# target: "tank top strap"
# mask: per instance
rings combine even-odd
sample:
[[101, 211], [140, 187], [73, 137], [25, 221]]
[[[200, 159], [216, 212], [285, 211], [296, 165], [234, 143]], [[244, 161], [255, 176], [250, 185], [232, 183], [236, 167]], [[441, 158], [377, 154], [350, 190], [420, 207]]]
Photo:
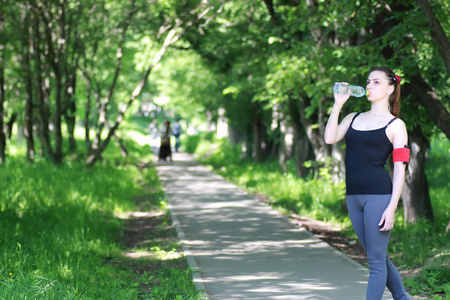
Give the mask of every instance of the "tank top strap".
[[356, 113], [352, 120], [350, 124], [350, 128], [351, 127], [353, 123], [356, 118], [356, 116], [357, 118], [359, 114], [360, 116], [361, 112], [357, 112], [359, 113]]
[[393, 122], [397, 119], [399, 118], [395, 117], [392, 119], [391, 119], [385, 127], [386, 128]]

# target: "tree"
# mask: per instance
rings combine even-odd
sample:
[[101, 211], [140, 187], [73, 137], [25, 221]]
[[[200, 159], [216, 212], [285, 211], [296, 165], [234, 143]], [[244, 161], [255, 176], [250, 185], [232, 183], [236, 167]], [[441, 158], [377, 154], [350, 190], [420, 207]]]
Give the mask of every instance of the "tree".
[[[152, 61], [143, 73], [141, 78], [137, 84], [127, 102], [123, 105], [116, 118], [112, 126], [108, 126], [109, 130], [105, 139], [101, 141], [102, 130], [107, 121], [107, 109], [115, 89], [118, 76], [121, 70], [123, 46], [126, 39], [127, 30], [132, 17], [135, 12], [135, 1], [133, 1], [127, 17], [123, 25], [121, 38], [117, 53], [117, 61], [114, 75], [115, 74], [109, 89], [108, 95], [105, 100], [101, 103], [99, 113], [99, 124], [96, 139], [93, 144], [93, 149], [87, 160], [87, 166], [91, 168], [100, 158], [102, 153], [106, 148], [123, 119], [126, 112], [135, 99], [139, 97], [147, 83], [150, 74], [166, 53], [167, 49], [172, 45], [183, 35], [186, 28], [199, 26], [201, 20], [210, 18], [209, 11], [213, 11], [213, 17], [216, 7], [215, 3], [202, 2], [198, 3], [186, 1], [176, 3], [175, 11], [171, 11], [165, 17], [156, 32], [156, 36], [161, 36], [166, 35], [158, 51], [154, 56]], [[182, 8], [184, 10], [176, 10]]]
[[33, 99], [34, 101], [33, 92], [33, 68], [31, 64], [32, 58], [31, 50], [33, 46], [33, 42], [30, 33], [32, 30], [31, 16], [32, 14], [30, 4], [25, 4], [22, 11], [20, 26], [22, 26], [21, 31], [22, 33], [20, 43], [20, 45], [16, 48], [21, 50], [21, 57], [20, 59], [22, 72], [24, 79], [26, 93], [24, 123], [24, 133], [27, 143], [27, 159], [30, 163], [34, 160], [35, 152], [35, 143], [33, 133]]
[[[421, 104], [441, 130], [446, 131], [447, 112], [445, 108], [445, 98], [439, 99], [439, 94], [448, 96], [442, 74], [442, 66], [434, 60], [421, 60], [417, 55], [430, 56], [430, 39], [423, 29], [424, 19], [417, 18], [417, 8], [412, 0], [405, 3], [388, 3], [384, 6], [369, 2], [342, 3], [335, 1], [324, 3], [311, 2], [261, 1], [242, 2], [236, 1], [225, 8], [224, 14], [226, 29], [220, 24], [214, 24], [205, 33], [206, 37], [187, 36], [193, 47], [208, 61], [214, 64], [228, 81], [225, 92], [241, 103], [260, 101], [266, 110], [277, 109], [281, 106], [285, 112], [278, 115], [288, 119], [294, 128], [298, 139], [306, 135], [314, 153], [314, 160], [323, 161], [333, 153], [342, 152], [339, 146], [331, 149], [322, 144], [322, 139], [326, 113], [332, 102], [330, 88], [335, 81], [363, 82], [361, 77], [368, 73], [370, 66], [382, 64], [396, 66], [395, 71], [407, 75], [403, 87], [405, 108], [416, 103]], [[407, 187], [421, 187], [425, 194], [414, 193], [411, 188], [405, 195], [406, 207], [431, 207], [424, 179], [424, 162], [420, 153], [413, 152], [412, 159], [415, 175], [407, 177]], [[419, 123], [424, 121], [427, 134], [433, 131], [434, 125], [430, 118], [424, 116], [417, 118], [416, 111], [405, 109], [402, 116], [411, 127], [410, 132], [413, 142], [420, 144], [420, 149], [426, 149], [426, 144], [417, 131], [412, 129]], [[237, 63], [241, 60], [246, 61], [251, 71], [257, 66], [248, 64], [255, 56], [268, 64], [257, 78], [261, 85], [250, 93], [243, 89], [248, 83], [248, 72]], [[249, 114], [244, 118], [229, 106], [227, 113], [231, 123], [243, 120], [254, 120]], [[353, 101], [344, 110], [343, 114], [368, 108], [366, 103]], [[263, 55], [252, 49], [251, 56], [245, 56], [247, 44], [259, 45], [256, 47], [265, 50]], [[432, 211], [425, 212], [416, 209], [414, 213], [408, 211], [407, 216], [432, 216]], [[217, 39], [229, 46], [224, 50], [220, 44], [213, 42]], [[244, 126], [247, 135], [258, 133]], [[251, 34], [253, 22], [258, 25], [255, 34]], [[431, 79], [437, 84], [433, 87], [426, 81]], [[252, 11], [252, 16], [246, 16], [245, 11]], [[244, 76], [229, 76], [235, 72]], [[245, 43], [237, 41], [245, 36]], [[265, 118], [265, 124], [269, 123], [270, 119]], [[267, 135], [276, 135], [268, 130]], [[262, 6], [266, 8], [266, 13], [261, 10]], [[420, 87], [420, 93], [413, 91]], [[251, 107], [250, 112], [258, 111]], [[297, 165], [300, 171], [302, 162]], [[259, 22], [254, 21], [257, 14]], [[306, 158], [307, 154], [300, 157]]]
[[431, 34], [433, 42], [435, 43], [442, 58], [447, 69], [447, 72], [450, 73], [450, 42], [439, 20], [436, 16], [432, 9], [432, 8], [427, 0], [417, 0], [415, 1], [422, 11], [422, 12], [427, 19], [431, 27]]
[[[130, 99], [120, 112], [113, 126], [109, 130], [108, 134], [104, 141], [99, 145], [99, 143], [94, 143], [93, 153], [88, 157], [87, 162], [87, 166], [90, 167], [94, 165], [96, 161], [100, 158], [102, 153], [106, 148], [109, 142], [122, 121], [126, 111], [134, 100], [140, 95], [146, 83], [147, 83], [148, 77], [153, 69], [159, 62], [169, 46], [173, 44], [179, 37], [177, 30], [180, 24], [176, 25], [171, 29], [167, 35], [165, 40], [160, 50], [154, 59], [152, 63], [148, 68], [144, 74], [141, 80], [136, 87], [131, 95]], [[104, 105], [100, 111], [102, 115], [106, 115], [106, 105]], [[99, 140], [100, 134], [97, 135], [97, 140]], [[101, 117], [102, 122], [104, 117]]]
[[[0, 42], [0, 164], [3, 164], [5, 162], [6, 154], [6, 138], [4, 124], [4, 114], [5, 92], [5, 53], [4, 55], [5, 50], [5, 46], [1, 40]], [[0, 15], [0, 31], [3, 35], [5, 30], [4, 17], [3, 11]]]

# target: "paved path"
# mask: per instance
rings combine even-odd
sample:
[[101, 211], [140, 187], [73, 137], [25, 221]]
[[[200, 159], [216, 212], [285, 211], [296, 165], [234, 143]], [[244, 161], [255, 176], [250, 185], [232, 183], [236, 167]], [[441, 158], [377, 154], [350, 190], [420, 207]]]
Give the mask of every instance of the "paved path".
[[[236, 299], [263, 299], [364, 300], [368, 275], [367, 269], [358, 264], [302, 228], [292, 224], [277, 212], [252, 197], [205, 167], [197, 164], [186, 154], [174, 153], [174, 162], [155, 163], [168, 199], [171, 212], [191, 268], [195, 271], [194, 278], [197, 288], [204, 291], [205, 298], [229, 300]], [[386, 291], [384, 299], [392, 299]]]

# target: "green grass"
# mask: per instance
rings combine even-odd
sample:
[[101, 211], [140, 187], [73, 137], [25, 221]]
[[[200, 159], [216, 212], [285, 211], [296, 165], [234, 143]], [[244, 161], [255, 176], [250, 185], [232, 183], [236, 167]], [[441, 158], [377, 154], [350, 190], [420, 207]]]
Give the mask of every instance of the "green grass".
[[0, 262], [2, 285], [0, 291], [0, 297], [4, 299], [23, 299], [27, 298], [54, 299], [66, 299], [89, 298], [102, 299], [125, 298], [132, 299], [136, 292], [128, 287], [125, 280], [120, 279], [131, 275], [125, 271], [102, 264], [106, 258], [120, 254], [120, 246], [113, 242], [121, 229], [121, 222], [114, 214], [134, 208], [133, 197], [139, 189], [135, 183], [139, 173], [131, 167], [114, 168], [106, 165], [100, 165], [86, 172], [81, 164], [73, 163], [58, 167], [45, 163], [39, 163], [29, 166], [10, 157], [8, 165], [2, 167], [0, 178], [0, 226], [2, 230], [0, 236], [1, 253]]
[[[140, 169], [134, 163], [151, 160], [151, 153], [147, 144], [134, 142], [129, 132], [123, 138], [130, 155], [126, 158], [121, 157], [114, 141], [103, 156], [106, 160], [87, 170], [83, 161], [65, 161], [61, 166], [54, 166], [43, 158], [36, 159], [36, 163], [30, 165], [25, 162], [23, 149], [11, 149], [6, 163], [0, 167], [0, 299], [196, 299], [200, 299], [192, 281], [191, 272], [187, 266], [174, 230], [167, 214], [166, 203], [155, 169], [151, 167]], [[147, 238], [152, 242], [129, 250], [122, 242], [122, 233], [126, 228], [128, 220], [122, 216], [142, 209], [154, 216], [151, 222], [157, 227]], [[130, 258], [124, 255], [130, 251], [149, 253], [145, 258]], [[138, 205], [135, 199], [146, 199]], [[135, 132], [131, 135], [144, 134]]]
[[144, 254], [141, 258], [125, 258], [123, 255], [115, 260], [122, 265], [132, 265], [136, 274], [142, 274], [136, 277], [133, 284], [138, 284], [140, 292], [138, 298], [145, 299], [201, 299], [201, 295], [197, 291], [192, 280], [192, 271], [188, 268], [186, 260], [181, 251], [181, 247], [176, 232], [168, 215], [167, 204], [156, 170], [152, 167], [141, 170], [143, 175], [142, 188], [146, 191], [140, 199], [145, 199], [145, 201], [140, 200], [135, 212], [144, 212], [152, 217], [145, 217], [142, 219], [152, 219], [144, 224], [138, 221], [137, 225], [143, 227], [148, 228], [147, 231], [141, 230], [142, 239], [136, 240], [137, 244], [126, 250], [129, 253], [140, 253]]
[[431, 148], [429, 152], [429, 158], [426, 164], [426, 173], [430, 189], [430, 194], [434, 215], [437, 223], [445, 224], [445, 226], [450, 219], [450, 201], [448, 201], [448, 196], [450, 192], [450, 164], [448, 163], [450, 160], [450, 141], [442, 134], [431, 141]]
[[[251, 192], [265, 195], [269, 200], [270, 204], [284, 212], [307, 216], [339, 226], [346, 235], [353, 235], [349, 218], [344, 206], [345, 192], [345, 185], [332, 182], [326, 168], [321, 169], [319, 178], [312, 176], [306, 179], [296, 178], [293, 162], [289, 162], [289, 171], [283, 174], [280, 170], [277, 162], [267, 162], [256, 164], [243, 158], [239, 145], [234, 147], [223, 141], [216, 141], [215, 145], [209, 141], [201, 143], [197, 148], [204, 163], [209, 164], [219, 173], [230, 180]], [[450, 158], [450, 141], [441, 135], [440, 137], [433, 139], [426, 171], [430, 189], [430, 195], [435, 217], [435, 222], [422, 220], [414, 224], [406, 223], [403, 219], [403, 213], [401, 207], [397, 210], [395, 230], [391, 232], [391, 240], [388, 250], [397, 266], [402, 270], [421, 270], [419, 276], [414, 276], [405, 280], [405, 285], [416, 295], [427, 295], [436, 299], [450, 299], [450, 271], [450, 242], [449, 233], [445, 234], [445, 228], [450, 217], [450, 204], [447, 200], [450, 177], [450, 166], [448, 162]]]

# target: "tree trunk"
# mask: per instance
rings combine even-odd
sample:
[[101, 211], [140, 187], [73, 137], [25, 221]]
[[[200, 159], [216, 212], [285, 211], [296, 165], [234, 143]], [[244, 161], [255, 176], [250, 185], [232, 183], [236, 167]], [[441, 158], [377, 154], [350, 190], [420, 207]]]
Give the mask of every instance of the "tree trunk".
[[169, 46], [176, 42], [180, 38], [181, 33], [177, 33], [177, 29], [182, 24], [178, 21], [177, 24], [171, 29], [166, 37], [164, 42], [161, 48], [155, 57], [152, 63], [143, 76], [133, 92], [127, 104], [123, 108], [120, 112], [116, 119], [115, 124], [111, 127], [105, 140], [95, 149], [93, 149], [93, 153], [88, 157], [86, 165], [88, 167], [92, 167], [98, 160], [101, 156], [103, 152], [106, 148], [114, 134], [116, 129], [117, 129], [122, 121], [126, 111], [135, 99], [140, 95], [146, 84], [149, 76], [151, 72], [154, 68], [160, 61], [166, 52]]
[[246, 158], [251, 159], [253, 158], [253, 140], [252, 136], [253, 130], [253, 125], [250, 123], [247, 127], [246, 131], [245, 142], [245, 151], [246, 149], [245, 156]]
[[277, 134], [277, 138], [279, 138], [278, 145], [278, 160], [280, 168], [281, 169], [283, 173], [287, 172], [287, 166], [286, 162], [289, 158], [292, 151], [292, 145], [288, 145], [286, 139], [287, 139], [288, 131], [287, 121], [286, 118], [281, 118], [281, 120], [278, 120], [278, 129], [276, 130]]
[[[0, 44], [0, 164], [4, 164], [6, 157], [6, 138], [4, 124], [4, 111], [5, 95], [5, 91], [4, 64], [5, 59], [4, 50], [5, 49], [3, 44]], [[0, 31], [3, 32], [4, 28], [3, 14], [1, 14], [0, 18]]]
[[121, 155], [124, 159], [125, 158], [128, 156], [128, 151], [125, 146], [125, 145], [120, 137], [118, 137], [115, 133], [114, 136], [117, 141], [118, 142], [121, 153]]
[[266, 5], [269, 13], [271, 17], [271, 20], [277, 28], [278, 27], [280, 26], [280, 21], [275, 11], [274, 7], [273, 0], [263, 0], [263, 1]]
[[62, 133], [62, 119], [63, 115], [62, 104], [62, 97], [63, 87], [61, 74], [60, 67], [56, 61], [50, 65], [53, 65], [53, 70], [55, 74], [55, 80], [56, 84], [55, 91], [55, 99], [54, 122], [54, 137], [55, 145], [54, 149], [53, 162], [56, 164], [61, 164], [63, 157], [62, 144], [63, 140]]
[[297, 175], [302, 178], [306, 177], [307, 173], [304, 164], [310, 157], [310, 144], [304, 128], [300, 120], [300, 114], [298, 104], [298, 102], [290, 98], [288, 104], [289, 112], [294, 132], [294, 143], [296, 167]]
[[43, 75], [44, 73], [44, 69], [41, 58], [42, 54], [40, 49], [41, 37], [39, 30], [39, 20], [37, 16], [34, 19], [35, 22], [33, 27], [35, 36], [34, 40], [35, 40], [33, 47], [34, 47], [34, 59], [36, 66], [37, 95], [37, 106], [39, 114], [39, 136], [41, 143], [42, 147], [41, 151], [43, 156], [49, 156], [53, 162], [53, 151], [50, 140], [49, 127], [49, 117], [50, 113], [48, 108], [49, 104], [49, 91], [50, 87], [49, 80], [44, 79]]
[[[85, 66], [81, 68], [86, 79], [86, 100], [84, 120], [85, 138], [85, 142], [86, 152], [88, 155], [92, 153], [92, 145], [90, 136], [91, 122], [91, 115], [92, 97], [93, 87], [95, 86], [99, 89], [98, 85], [90, 75], [88, 71], [87, 72], [86, 57], [84, 60]], [[101, 92], [98, 90], [94, 91], [95, 99], [97, 99], [97, 103], [101, 103], [98, 99]]]
[[64, 69], [66, 81], [64, 94], [65, 102], [64, 115], [69, 135], [69, 153], [76, 153], [76, 142], [74, 134], [76, 122], [76, 100], [74, 96], [76, 94], [77, 72], [79, 68], [79, 61], [80, 55], [83, 47], [80, 46], [80, 40], [77, 28], [78, 24], [77, 23], [73, 24], [69, 24], [71, 29], [67, 31], [67, 39], [72, 41], [73, 45], [71, 46], [72, 50], [66, 64]]
[[35, 37], [33, 46], [34, 52], [34, 59], [36, 66], [37, 99], [37, 105], [39, 116], [39, 136], [42, 146], [41, 150], [43, 156], [49, 156], [53, 162], [53, 151], [50, 140], [49, 127], [49, 118], [50, 114], [49, 109], [49, 91], [50, 87], [49, 80], [43, 77], [44, 72], [44, 68], [42, 64], [42, 55], [40, 47], [41, 39], [41, 35], [39, 31], [39, 20], [37, 16], [34, 19], [33, 29]]
[[408, 222], [415, 222], [424, 217], [433, 221], [433, 212], [432, 210], [427, 179], [425, 173], [426, 152], [429, 146], [429, 142], [422, 132], [422, 130], [417, 125], [414, 129], [408, 132], [409, 138], [409, 143], [411, 150], [411, 156], [409, 165], [407, 166], [405, 184], [402, 193], [402, 197], [404, 204], [404, 210], [405, 220]]
[[330, 168], [330, 174], [334, 182], [344, 182], [345, 180], [345, 149], [343, 145], [346, 142], [342, 141], [341, 142], [331, 145], [331, 152], [332, 162]]
[[293, 127], [298, 129], [294, 131], [294, 137], [295, 141], [294, 145], [295, 149], [295, 158], [296, 164], [297, 176], [304, 178], [309, 174], [308, 170], [305, 166], [306, 161], [314, 159], [311, 149], [312, 148], [308, 138], [304, 129], [300, 124], [300, 122]]
[[75, 66], [66, 71], [66, 85], [64, 93], [65, 97], [65, 101], [64, 116], [69, 136], [69, 153], [76, 153], [76, 142], [74, 134], [76, 121], [76, 104], [75, 100], [73, 96], [75, 94], [76, 82], [76, 73], [77, 67]]
[[14, 124], [15, 123], [17, 119], [17, 115], [16, 113], [12, 113], [7, 123], [6, 124], [6, 131], [5, 129], [6, 134], [6, 138], [10, 139], [12, 136], [12, 132]]
[[[60, 48], [56, 39], [58, 39], [57, 34], [59, 29], [63, 31], [65, 30], [65, 24], [61, 24], [60, 28], [52, 28], [51, 17], [45, 7], [37, 3], [31, 2], [37, 14], [35, 19], [41, 18], [44, 30], [44, 34], [46, 45], [46, 49], [45, 54], [50, 66], [54, 73], [53, 77], [55, 82], [55, 98], [53, 127], [54, 129], [54, 151], [52, 151], [51, 160], [56, 164], [61, 164], [63, 157], [62, 144], [63, 140], [62, 133], [62, 116], [63, 112], [62, 101], [63, 89], [62, 66], [63, 62], [62, 53], [64, 52], [64, 48]], [[37, 41], [40, 41], [40, 34], [36, 28], [37, 36]], [[63, 4], [59, 8], [64, 9]], [[62, 23], [64, 20], [60, 15]]]
[[[134, 8], [136, 0], [132, 0], [131, 7], [121, 29], [121, 36], [117, 50], [117, 60], [112, 82], [109, 88], [108, 94], [99, 104], [99, 117], [96, 136], [93, 142], [92, 147], [93, 152], [104, 151], [100, 150], [102, 141], [101, 138], [102, 133], [105, 126], [108, 126], [107, 122], [108, 122], [107, 118], [108, 108], [109, 104], [112, 99], [119, 76], [121, 71], [123, 58], [123, 47], [125, 43], [127, 32], [133, 16], [135, 12]], [[101, 153], [98, 154], [101, 155]]]
[[[28, 34], [23, 37], [22, 42], [22, 50], [23, 48], [21, 65], [24, 76], [25, 85], [26, 93], [25, 110], [24, 121], [24, 135], [26, 139], [27, 147], [26, 157], [28, 162], [31, 163], [34, 161], [35, 151], [34, 139], [33, 134], [33, 75], [31, 66], [30, 62], [30, 58], [31, 54], [28, 50], [33, 44], [31, 38]], [[22, 19], [23, 24], [26, 24], [24, 28], [27, 33], [29, 32], [29, 23], [29, 16], [25, 15], [23, 21]]]
[[32, 76], [31, 69], [29, 63], [29, 53], [23, 53], [25, 60], [23, 64], [23, 69], [25, 73], [26, 98], [25, 108], [24, 125], [24, 135], [26, 139], [27, 145], [27, 151], [26, 155], [28, 163], [32, 163], [34, 160], [35, 152], [33, 132], [33, 97]]
[[412, 91], [411, 93], [419, 102], [425, 109], [431, 118], [435, 123], [439, 129], [443, 131], [449, 140], [450, 138], [450, 114], [444, 105], [439, 99], [433, 89], [420, 74], [415, 74], [410, 77], [410, 83], [407, 87]]
[[76, 107], [75, 109], [76, 103], [72, 100], [69, 105], [70, 105], [69, 111], [66, 111], [65, 115], [64, 116], [69, 136], [69, 141], [68, 139], [69, 145], [69, 152], [71, 153], [75, 153], [77, 148], [76, 143], [74, 131], [75, 131], [76, 119]]
[[450, 73], [450, 42], [440, 22], [432, 10], [431, 6], [427, 0], [416, 0], [416, 2], [420, 8], [424, 15], [428, 20], [431, 26], [431, 36], [433, 41], [437, 46], [439, 52], [443, 60], [448, 72]]
[[90, 84], [88, 80], [87, 87], [87, 95], [85, 109], [84, 123], [85, 135], [85, 141], [86, 153], [90, 154], [91, 150], [90, 129], [90, 123], [91, 103], [91, 95]]
[[316, 125], [311, 119], [306, 117], [306, 107], [302, 100], [298, 101], [299, 105], [299, 111], [300, 121], [305, 131], [313, 150], [315, 157], [315, 161], [320, 164], [325, 162], [326, 157], [330, 157], [330, 150], [329, 146], [325, 144], [325, 142], [323, 138], [323, 134], [321, 133], [320, 126], [316, 126]]
[[264, 159], [264, 157], [262, 145], [263, 141], [262, 136], [262, 123], [258, 112], [259, 110], [257, 107], [258, 104], [255, 102], [253, 103], [252, 104], [254, 115], [252, 121], [253, 143], [253, 151], [252, 156], [255, 162], [262, 162]]
[[37, 107], [38, 105], [39, 119], [39, 136], [42, 146], [42, 151], [44, 156], [49, 156], [53, 162], [53, 155], [54, 155], [50, 140], [49, 123], [49, 116], [48, 105], [49, 99], [48, 88], [49, 90], [48, 84], [48, 80], [44, 80], [40, 74], [37, 75], [38, 91], [38, 102]]
[[243, 131], [233, 126], [229, 125], [228, 128], [228, 139], [233, 145], [237, 145], [239, 143], [245, 141], [245, 135]]

